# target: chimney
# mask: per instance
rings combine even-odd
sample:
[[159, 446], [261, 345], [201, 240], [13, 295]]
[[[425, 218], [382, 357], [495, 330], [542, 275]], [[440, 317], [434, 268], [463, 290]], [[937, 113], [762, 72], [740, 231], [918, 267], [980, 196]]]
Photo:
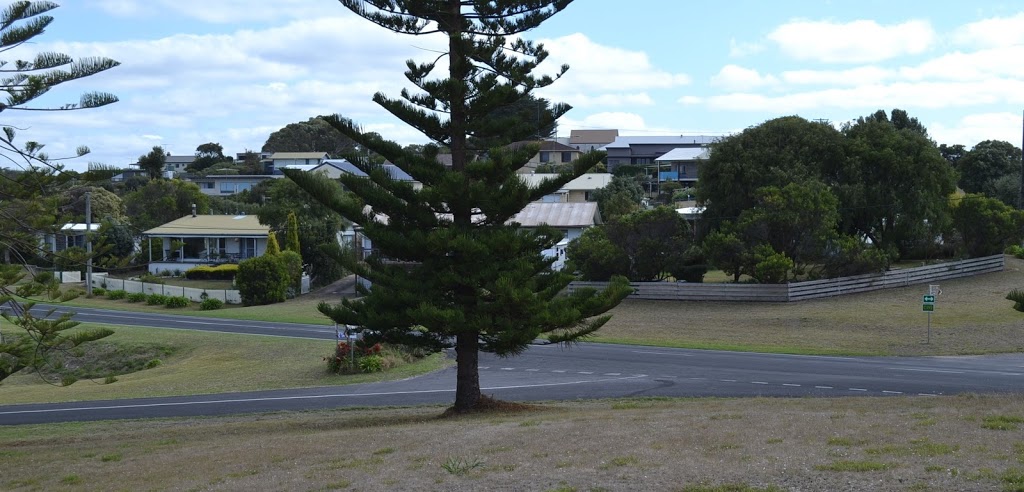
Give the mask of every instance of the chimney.
[[197, 215], [196, 210], [196, 205], [194, 202], [192, 205], [192, 216], [194, 219]]

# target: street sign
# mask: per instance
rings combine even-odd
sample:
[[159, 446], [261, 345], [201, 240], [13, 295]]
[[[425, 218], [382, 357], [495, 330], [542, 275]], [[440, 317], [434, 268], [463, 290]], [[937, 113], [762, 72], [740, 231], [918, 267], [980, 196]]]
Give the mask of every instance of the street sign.
[[923, 302], [927, 304], [933, 304], [935, 301], [935, 296], [933, 295], [924, 295], [923, 298]]
[[935, 308], [934, 304], [926, 303], [922, 305], [922, 311], [925, 312], [934, 312]]

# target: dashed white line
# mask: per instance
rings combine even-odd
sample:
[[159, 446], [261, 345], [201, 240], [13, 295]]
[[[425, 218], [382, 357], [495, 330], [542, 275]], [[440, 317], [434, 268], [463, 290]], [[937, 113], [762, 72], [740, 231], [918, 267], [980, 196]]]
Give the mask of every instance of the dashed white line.
[[706, 380], [706, 378], [698, 377], [691, 377], [687, 379], [694, 380]]
[[758, 381], [751, 381], [751, 384], [767, 385], [769, 384], [768, 382]]
[[665, 355], [669, 355], [685, 357], [692, 357], [692, 354], [682, 353], [669, 353], [665, 352], [647, 351], [632, 351], [633, 353], [646, 354]]
[[939, 373], [958, 374], [962, 374], [966, 371], [947, 370], [941, 369], [932, 369], [910, 368], [901, 368], [895, 367], [889, 369], [894, 370], [905, 371], [924, 372]]
[[550, 372], [557, 373], [565, 373], [568, 371], [564, 370], [553, 370]]
[[590, 371], [579, 371], [578, 374], [594, 374], [594, 372]]
[[619, 376], [622, 374], [620, 373], [604, 373], [604, 375], [609, 376]]
[[532, 368], [530, 369], [526, 369], [527, 372], [537, 372], [541, 370], [536, 368]]
[[830, 386], [826, 386], [818, 385], [819, 386], [815, 386], [815, 388], [820, 389], [834, 389], [834, 388]]
[[511, 367], [504, 367], [500, 369], [504, 371], [511, 371], [515, 369]]
[[719, 381], [724, 382], [735, 382], [738, 380], [730, 379], [722, 379]]
[[849, 391], [853, 391], [864, 392], [868, 391], [867, 389], [859, 388], [848, 388]]
[[899, 391], [893, 391], [883, 390], [882, 393], [887, 394], [903, 394], [903, 392]]
[[918, 396], [939, 396], [938, 394], [926, 393], [918, 393]]
[[491, 367], [487, 366], [479, 366], [479, 369], [484, 370], [484, 369], [488, 369]]
[[801, 386], [800, 384], [786, 383], [781, 384], [784, 386], [793, 387], [799, 387]]

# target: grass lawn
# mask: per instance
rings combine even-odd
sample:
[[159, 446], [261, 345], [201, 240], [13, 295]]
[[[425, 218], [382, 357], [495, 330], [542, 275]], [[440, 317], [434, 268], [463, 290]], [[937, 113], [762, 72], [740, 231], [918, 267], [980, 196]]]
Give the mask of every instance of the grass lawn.
[[226, 304], [219, 310], [201, 311], [198, 303], [193, 303], [188, 307], [171, 309], [161, 306], [148, 306], [145, 302], [131, 303], [126, 300], [110, 300], [102, 296], [96, 296], [89, 298], [82, 296], [65, 303], [65, 305], [118, 310], [197, 316], [222, 319], [229, 319], [331, 325], [331, 321], [317, 311], [317, 305], [326, 298], [322, 296], [306, 295], [285, 302], [270, 305], [245, 307], [240, 305]]
[[391, 490], [493, 490], [500, 484], [502, 490], [572, 491], [599, 490], [677, 490], [693, 492], [743, 492], [797, 490], [1020, 490], [1024, 485], [1024, 396], [966, 396], [921, 398], [903, 397], [822, 399], [639, 399], [545, 404], [518, 411], [440, 418], [442, 407], [349, 410], [215, 417], [0, 427], [0, 457], [4, 463], [0, 489], [53, 490], [70, 488], [84, 490]]
[[448, 364], [441, 355], [435, 355], [417, 363], [404, 365], [388, 372], [354, 375], [329, 375], [322, 357], [333, 353], [333, 342], [329, 340], [310, 340], [120, 326], [113, 326], [115, 334], [96, 343], [155, 348], [154, 352], [167, 353], [156, 367], [118, 376], [113, 384], [103, 384], [103, 380], [81, 380], [68, 387], [53, 386], [42, 381], [37, 375], [18, 373], [0, 383], [0, 401], [6, 404], [166, 396], [347, 384], [403, 378], [436, 370]]

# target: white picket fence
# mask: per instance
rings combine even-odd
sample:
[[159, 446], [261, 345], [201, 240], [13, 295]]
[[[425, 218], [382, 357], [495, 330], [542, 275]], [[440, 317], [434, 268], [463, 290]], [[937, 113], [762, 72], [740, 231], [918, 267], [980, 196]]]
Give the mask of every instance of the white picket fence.
[[94, 288], [104, 288], [108, 290], [123, 290], [130, 293], [160, 294], [170, 296], [181, 296], [189, 298], [192, 302], [202, 302], [204, 292], [207, 298], [218, 299], [227, 304], [241, 304], [242, 300], [238, 290], [227, 290], [199, 289], [155, 283], [109, 278], [106, 273], [93, 273], [92, 283]]

